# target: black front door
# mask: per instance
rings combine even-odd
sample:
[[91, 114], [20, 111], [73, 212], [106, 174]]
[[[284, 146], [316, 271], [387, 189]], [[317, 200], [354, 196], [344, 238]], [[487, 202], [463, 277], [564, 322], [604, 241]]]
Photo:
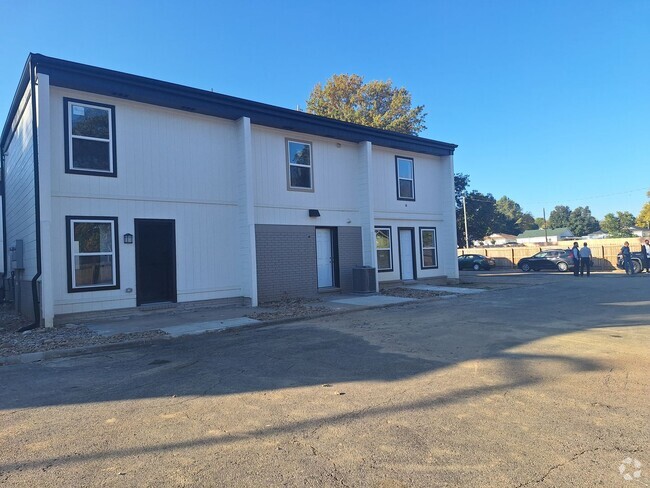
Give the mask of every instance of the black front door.
[[136, 268], [136, 281], [137, 305], [161, 302], [176, 302], [176, 271], [175, 224], [174, 220], [135, 219]]

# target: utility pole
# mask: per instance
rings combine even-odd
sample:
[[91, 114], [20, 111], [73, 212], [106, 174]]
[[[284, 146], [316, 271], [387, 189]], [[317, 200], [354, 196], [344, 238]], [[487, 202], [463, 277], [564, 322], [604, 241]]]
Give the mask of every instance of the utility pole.
[[468, 228], [467, 223], [466, 202], [466, 198], [463, 194], [463, 200], [464, 220], [465, 231], [466, 243], [466, 248], [470, 248], [469, 243]]
[[544, 225], [545, 239], [545, 243], [548, 243], [547, 228], [547, 226], [545, 214], [545, 208], [543, 208], [543, 215]]

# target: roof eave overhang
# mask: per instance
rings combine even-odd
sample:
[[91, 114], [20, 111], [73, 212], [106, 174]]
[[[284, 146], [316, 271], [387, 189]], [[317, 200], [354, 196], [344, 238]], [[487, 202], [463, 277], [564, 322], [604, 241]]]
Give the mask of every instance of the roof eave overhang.
[[[51, 85], [175, 109], [233, 120], [243, 117], [249, 117], [252, 124], [309, 134], [357, 143], [367, 141], [379, 146], [400, 150], [442, 156], [452, 155], [457, 145], [404, 134], [372, 128], [306, 113], [171, 83], [35, 54], [30, 54], [20, 85], [13, 102], [8, 120], [13, 117], [29, 77], [28, 66], [31, 61], [38, 71], [49, 75]], [[4, 143], [7, 127], [6, 123], [2, 138]]]

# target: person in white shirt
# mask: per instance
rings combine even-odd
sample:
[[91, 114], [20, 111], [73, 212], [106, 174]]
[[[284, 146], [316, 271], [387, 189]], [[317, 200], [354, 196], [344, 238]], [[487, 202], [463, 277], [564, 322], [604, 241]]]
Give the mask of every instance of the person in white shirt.
[[573, 266], [574, 276], [579, 276], [580, 258], [580, 251], [578, 242], [577, 241], [573, 243], [573, 246], [571, 250], [570, 250], [573, 261]]
[[579, 250], [580, 260], [580, 276], [583, 276], [585, 268], [586, 266], [587, 277], [591, 276], [590, 275], [590, 271], [592, 255], [590, 248], [587, 246], [587, 242], [584, 242], [583, 247]]
[[642, 246], [641, 251], [642, 249], [643, 261], [643, 266], [645, 269], [646, 273], [650, 273], [650, 243], [648, 239], [646, 239], [644, 244]]

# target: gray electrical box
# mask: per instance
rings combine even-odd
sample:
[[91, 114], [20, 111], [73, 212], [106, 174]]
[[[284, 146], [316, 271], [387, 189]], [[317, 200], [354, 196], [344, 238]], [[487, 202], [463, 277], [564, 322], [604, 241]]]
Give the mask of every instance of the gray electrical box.
[[24, 240], [20, 239], [15, 241], [14, 246], [10, 248], [11, 254], [11, 270], [20, 270], [24, 269], [23, 258], [23, 241]]

